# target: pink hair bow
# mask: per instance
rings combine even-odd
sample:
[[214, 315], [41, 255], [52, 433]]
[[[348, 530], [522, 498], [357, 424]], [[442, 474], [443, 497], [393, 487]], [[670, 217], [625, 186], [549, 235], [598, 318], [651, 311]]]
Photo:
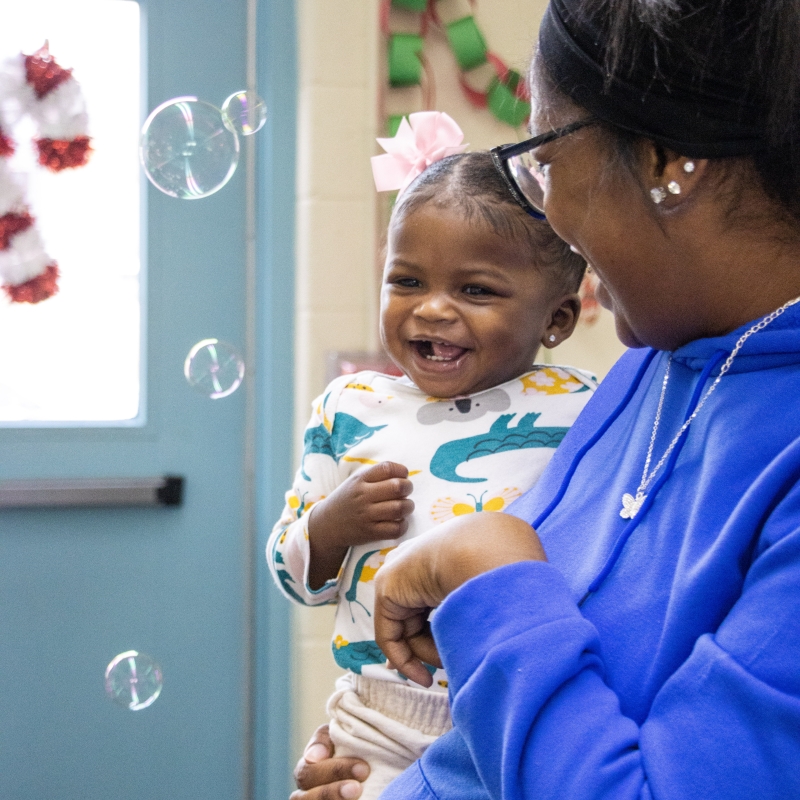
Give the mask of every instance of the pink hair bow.
[[464, 152], [468, 145], [462, 144], [464, 135], [457, 123], [447, 113], [434, 111], [411, 113], [407, 119], [403, 118], [396, 135], [391, 138], [377, 138], [378, 142], [387, 153], [370, 158], [377, 191], [404, 190], [420, 173], [433, 163], [448, 156]]

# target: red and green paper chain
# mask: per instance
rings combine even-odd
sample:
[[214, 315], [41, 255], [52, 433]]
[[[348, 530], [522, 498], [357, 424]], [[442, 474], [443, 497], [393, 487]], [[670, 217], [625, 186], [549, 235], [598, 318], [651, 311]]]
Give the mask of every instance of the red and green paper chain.
[[[513, 127], [519, 127], [527, 121], [530, 113], [530, 104], [526, 83], [520, 73], [507, 67], [501, 59], [490, 51], [473, 15], [473, 13], [444, 24], [437, 14], [437, 0], [382, 0], [383, 27], [388, 39], [387, 52], [389, 85], [394, 88], [422, 85], [426, 70], [424, 54], [424, 38], [430, 23], [443, 28], [460, 71], [460, 83], [468, 99], [475, 107], [486, 108], [499, 120]], [[389, 13], [392, 7], [420, 14], [420, 33], [395, 33], [388, 30]], [[485, 89], [474, 89], [467, 80], [467, 73], [488, 63], [492, 68], [493, 75]], [[403, 115], [390, 115], [387, 122], [389, 136], [395, 134]]]

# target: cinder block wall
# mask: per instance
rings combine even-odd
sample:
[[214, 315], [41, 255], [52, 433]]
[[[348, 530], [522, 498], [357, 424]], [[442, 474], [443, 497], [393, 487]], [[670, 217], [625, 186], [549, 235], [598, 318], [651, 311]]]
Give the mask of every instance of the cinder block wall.
[[[341, 3], [334, 0], [298, 0], [299, 70], [296, 242], [295, 441], [300, 443], [313, 398], [324, 388], [326, 351], [370, 349], [376, 345], [376, 208], [369, 158], [374, 152], [378, 121], [376, 104], [380, 42], [378, 31], [378, 2]], [[294, 747], [298, 755], [311, 732], [325, 720], [325, 704], [338, 672], [329, 647], [333, 621], [332, 608], [296, 609], [294, 619]]]

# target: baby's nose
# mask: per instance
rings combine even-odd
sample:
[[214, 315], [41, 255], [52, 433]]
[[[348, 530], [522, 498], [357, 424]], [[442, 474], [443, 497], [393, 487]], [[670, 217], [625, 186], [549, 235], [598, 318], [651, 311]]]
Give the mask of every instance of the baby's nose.
[[416, 309], [416, 314], [421, 317], [427, 320], [452, 319], [457, 315], [449, 296], [443, 293], [429, 294], [420, 302]]

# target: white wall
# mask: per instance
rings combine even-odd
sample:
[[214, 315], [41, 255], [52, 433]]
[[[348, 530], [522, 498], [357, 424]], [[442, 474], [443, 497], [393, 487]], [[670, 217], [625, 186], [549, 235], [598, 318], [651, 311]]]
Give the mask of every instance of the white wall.
[[[368, 157], [381, 151], [374, 138], [384, 134], [379, 98], [382, 90], [383, 44], [379, 30], [379, 0], [344, 3], [333, 0], [298, 0], [299, 52], [299, 103], [295, 413], [296, 443], [300, 443], [312, 400], [325, 386], [325, 353], [332, 350], [368, 350], [377, 346], [378, 253], [383, 200], [376, 197]], [[295, 716], [294, 745], [298, 755], [314, 728], [325, 720], [325, 702], [339, 673], [331, 654], [332, 608], [298, 609], [295, 614], [294, 698]], [[431, 29], [425, 49], [436, 78], [436, 107], [456, 118], [473, 150], [517, 140], [522, 134], [469, 105], [459, 87], [454, 59], [442, 34]], [[545, 4], [543, 0], [480, 0], [475, 17], [490, 49], [523, 73]], [[581, 327], [571, 339], [552, 352], [552, 361], [584, 367], [603, 375], [622, 351], [606, 312], [593, 327]], [[418, 99], [418, 90], [407, 90], [410, 103]]]

